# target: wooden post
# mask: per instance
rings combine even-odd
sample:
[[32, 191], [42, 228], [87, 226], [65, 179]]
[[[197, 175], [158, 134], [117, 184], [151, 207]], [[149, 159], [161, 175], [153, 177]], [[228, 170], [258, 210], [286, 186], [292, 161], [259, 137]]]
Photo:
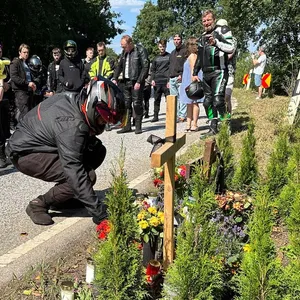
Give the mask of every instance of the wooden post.
[[204, 153], [203, 160], [203, 168], [205, 175], [206, 178], [209, 178], [210, 176], [211, 171], [211, 167], [213, 163], [216, 159], [215, 145], [216, 141], [214, 139], [212, 140], [207, 140], [205, 143]]
[[163, 257], [163, 264], [165, 271], [171, 262], [172, 264], [174, 257], [174, 202], [175, 180], [175, 164], [176, 152], [185, 144], [186, 138], [186, 134], [180, 134], [176, 137], [176, 126], [177, 104], [177, 100], [176, 96], [167, 96], [166, 115], [166, 143], [151, 155], [151, 167], [160, 167], [164, 164], [164, 234]]

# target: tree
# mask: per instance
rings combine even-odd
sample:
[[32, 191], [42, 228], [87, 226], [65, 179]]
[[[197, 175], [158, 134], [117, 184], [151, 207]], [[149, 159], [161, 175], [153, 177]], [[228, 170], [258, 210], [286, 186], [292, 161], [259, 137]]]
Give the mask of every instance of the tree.
[[[31, 54], [36, 54], [40, 56], [44, 63], [48, 61], [50, 50], [56, 46], [61, 47], [66, 39], [73, 39], [77, 42], [79, 51], [83, 54], [88, 46], [94, 45], [99, 41], [107, 41], [123, 31], [116, 26], [122, 21], [113, 21], [119, 15], [111, 11], [109, 0], [28, 0], [24, 1], [8, 0], [3, 0], [1, 6], [3, 13], [0, 22], [0, 36], [5, 48], [4, 53], [6, 56], [13, 57], [18, 55], [18, 48], [21, 43], [27, 43], [31, 48]], [[99, 31], [94, 29], [99, 27]]]
[[158, 6], [153, 4], [150, 0], [150, 2], [146, 2], [143, 8], [137, 18], [137, 22], [133, 33], [133, 37], [134, 41], [140, 43], [147, 49], [151, 61], [157, 53], [157, 48], [156, 43], [161, 39], [166, 39], [168, 40], [170, 36], [168, 28], [172, 22], [173, 16], [171, 12], [169, 11], [160, 10]]

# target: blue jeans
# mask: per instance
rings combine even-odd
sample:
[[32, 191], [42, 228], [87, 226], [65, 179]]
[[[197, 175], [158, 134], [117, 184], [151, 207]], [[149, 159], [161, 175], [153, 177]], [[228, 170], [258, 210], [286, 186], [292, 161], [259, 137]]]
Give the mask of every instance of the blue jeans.
[[170, 78], [169, 84], [170, 86], [170, 95], [174, 95], [177, 96], [177, 116], [180, 118], [186, 118], [187, 106], [187, 105], [179, 101], [180, 95], [179, 93], [181, 82], [178, 82], [178, 77], [173, 77], [175, 78]]

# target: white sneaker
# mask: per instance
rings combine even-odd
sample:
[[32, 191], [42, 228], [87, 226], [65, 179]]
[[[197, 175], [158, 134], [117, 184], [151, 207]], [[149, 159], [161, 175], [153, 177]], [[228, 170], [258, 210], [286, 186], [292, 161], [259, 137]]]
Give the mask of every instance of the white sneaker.
[[262, 100], [262, 98], [260, 97], [256, 97], [256, 100]]

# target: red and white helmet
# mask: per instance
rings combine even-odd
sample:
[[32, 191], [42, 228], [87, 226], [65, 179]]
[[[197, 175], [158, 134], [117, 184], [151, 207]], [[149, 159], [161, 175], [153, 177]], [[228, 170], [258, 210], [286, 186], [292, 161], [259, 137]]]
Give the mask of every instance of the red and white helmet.
[[119, 88], [111, 81], [101, 76], [93, 78], [89, 84], [87, 92], [88, 97], [87, 97], [85, 109], [86, 111], [86, 115], [89, 125], [95, 132], [99, 132], [101, 128], [97, 128], [98, 126], [97, 120], [99, 116], [108, 124], [117, 124], [119, 121], [123, 127], [126, 122], [127, 112], [125, 105], [125, 102], [123, 94]]

